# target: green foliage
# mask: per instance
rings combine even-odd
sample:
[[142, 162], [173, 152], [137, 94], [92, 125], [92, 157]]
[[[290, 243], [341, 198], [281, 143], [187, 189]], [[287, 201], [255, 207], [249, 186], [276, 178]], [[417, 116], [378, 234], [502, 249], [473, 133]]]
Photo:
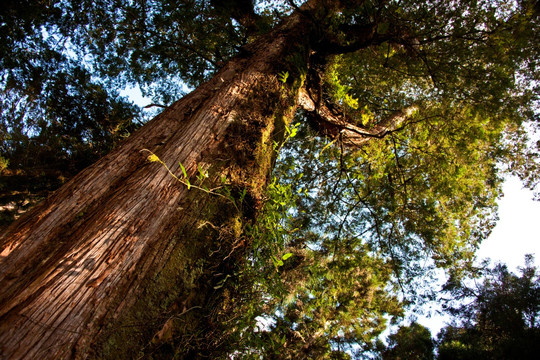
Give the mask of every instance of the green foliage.
[[74, 38], [84, 24], [77, 19], [78, 12], [71, 12], [62, 5], [78, 5], [59, 1], [7, 1], [0, 11], [2, 37], [0, 43], [0, 155], [4, 160], [5, 169], [0, 177], [0, 189], [1, 225], [8, 223], [21, 212], [59, 186], [72, 176], [105, 154], [137, 128], [138, 109], [118, 95], [118, 90], [108, 89], [95, 75], [81, 58], [91, 59], [83, 54], [74, 55]]
[[2, 157], [0, 157], [0, 173], [7, 168], [9, 164], [9, 160]]
[[418, 286], [417, 279], [428, 280], [431, 266], [443, 267], [457, 276], [462, 276], [470, 266], [478, 242], [487, 236], [496, 219], [496, 200], [499, 193], [500, 180], [496, 171], [498, 162], [503, 161], [505, 152], [495, 144], [501, 130], [471, 113], [463, 110], [458, 114], [453, 114], [455, 121], [443, 112], [445, 108], [432, 108], [432, 114], [384, 140], [367, 145], [359, 152], [345, 152], [341, 146], [330, 146], [322, 139], [314, 138], [307, 128], [299, 130], [300, 135], [294, 145], [297, 150], [285, 149], [283, 155], [285, 161], [295, 164], [282, 177], [293, 185], [293, 192], [309, 194], [295, 201], [298, 208], [296, 222], [301, 225], [297, 236], [308, 243], [312, 237], [324, 236], [316, 245], [330, 252], [343, 248], [348, 249], [347, 241], [354, 239], [368, 246], [370, 250], [391, 262], [397, 287], [406, 290], [407, 296], [414, 296], [412, 290], [423, 291], [424, 286]]
[[[359, 106], [358, 99], [354, 98], [350, 93], [352, 87], [341, 83], [339, 77], [338, 58], [336, 58], [332, 64], [326, 71], [326, 82], [329, 89], [328, 90], [332, 95], [334, 99], [337, 103], [343, 104], [355, 110], [357, 110]], [[362, 121], [364, 124], [364, 119]], [[367, 111], [367, 104], [366, 109]]]
[[[308, 191], [299, 186], [304, 175], [295, 167], [299, 165], [288, 157], [282, 157], [272, 179], [267, 188], [267, 199], [255, 225], [247, 227], [245, 234], [253, 240], [246, 263], [239, 278], [237, 288], [243, 291], [236, 298], [234, 329], [229, 335], [233, 353], [242, 358], [275, 357], [286, 359], [297, 357], [318, 358], [348, 358], [346, 351], [351, 351], [356, 344], [361, 344], [359, 352], [366, 351], [375, 345], [376, 336], [386, 328], [387, 316], [397, 318], [402, 315], [402, 306], [395, 296], [387, 291], [392, 272], [390, 263], [370, 251], [361, 239], [347, 238], [347, 248], [326, 249], [322, 247], [324, 234], [312, 234], [306, 239], [301, 218], [306, 210], [300, 210], [297, 204], [310, 195]], [[296, 146], [297, 138], [290, 136], [282, 153], [289, 153]], [[297, 131], [301, 137], [306, 128], [296, 125], [291, 127], [291, 135]]]
[[538, 36], [530, 30], [537, 29], [538, 18], [526, 2], [521, 9], [502, 2], [483, 3], [466, 1], [447, 6], [442, 2], [421, 3], [408, 1], [380, 6], [372, 2], [364, 2], [361, 7], [340, 13], [334, 20], [340, 24], [366, 24], [373, 18], [380, 20], [377, 32], [387, 34], [387, 40], [368, 48], [334, 57], [326, 69], [327, 90], [332, 98], [343, 105], [347, 95], [358, 101], [358, 107], [348, 106], [343, 111], [358, 124], [369, 127], [389, 117], [395, 111], [414, 105], [419, 109], [405, 124], [381, 141], [372, 141], [358, 152], [349, 151], [337, 141], [332, 152], [323, 146], [318, 163], [308, 154], [318, 148], [301, 144], [299, 154], [305, 157], [299, 161], [310, 165], [299, 168], [313, 195], [300, 205], [311, 214], [307, 228], [326, 234], [361, 234], [366, 242], [392, 260], [400, 289], [422, 289], [419, 283], [406, 284], [413, 279], [427, 280], [430, 266], [444, 267], [457, 278], [466, 276], [479, 242], [489, 234], [496, 220], [496, 200], [499, 195], [501, 178], [505, 171], [517, 173], [533, 187], [538, 178], [538, 150], [531, 145], [523, 128], [524, 123], [535, 124], [539, 88], [530, 85], [538, 80]]

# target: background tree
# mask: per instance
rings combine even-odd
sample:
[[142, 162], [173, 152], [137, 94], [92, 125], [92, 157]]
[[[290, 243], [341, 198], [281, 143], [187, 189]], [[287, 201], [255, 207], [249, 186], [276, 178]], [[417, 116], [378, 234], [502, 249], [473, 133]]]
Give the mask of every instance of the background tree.
[[449, 309], [456, 317], [457, 325], [449, 326], [443, 329], [439, 335], [439, 359], [492, 359], [533, 358], [539, 349], [540, 330], [539, 326], [540, 306], [540, 283], [536, 268], [533, 264], [534, 259], [527, 255], [525, 265], [521, 270], [519, 276], [510, 272], [503, 263], [490, 268], [486, 268], [483, 274], [483, 282], [474, 287], [467, 287], [454, 290], [455, 297], [460, 303], [469, 299], [473, 300]]
[[[536, 149], [528, 144], [524, 126], [535, 119], [538, 94], [538, 10], [533, 2], [520, 3], [463, 1], [449, 7], [446, 1], [309, 1], [300, 7], [291, 1], [271, 7], [247, 7], [240, 1], [229, 14], [219, 2], [103, 1], [32, 2], [35, 12], [18, 7], [3, 24], [26, 23], [26, 33], [14, 25], [12, 49], [28, 41], [45, 45], [38, 50], [45, 55], [50, 44], [61, 44], [56, 57], [66, 57], [89, 70], [103, 89], [136, 85], [167, 108], [109, 155], [87, 169], [4, 233], [2, 240], [0, 311], [2, 354], [11, 358], [65, 356], [131, 358], [141, 356], [213, 357], [241, 354], [293, 357], [340, 357], [356, 343], [367, 347], [384, 326], [385, 315], [399, 316], [402, 307], [432, 294], [415, 291], [436, 266], [449, 270], [452, 281], [459, 281], [471, 268], [474, 251], [493, 225], [503, 163], [534, 187], [538, 178]], [[251, 342], [248, 338], [258, 316], [273, 318], [275, 324]], [[5, 67], [5, 84], [35, 63], [21, 61], [22, 66]], [[183, 91], [179, 80], [198, 88], [178, 102], [168, 105]], [[275, 181], [270, 176], [280, 149], [282, 154]], [[78, 128], [66, 120], [67, 129], [101, 128], [93, 123]], [[291, 125], [298, 107], [301, 125]], [[54, 116], [42, 124], [54, 129]], [[32, 75], [20, 89], [31, 89]]]
[[396, 333], [391, 334], [388, 339], [388, 345], [382, 355], [382, 359], [426, 359], [424, 360], [434, 359], [434, 354], [435, 344], [428, 329], [421, 325], [414, 322], [408, 326], [401, 326]]
[[379, 349], [382, 359], [391, 359], [434, 358], [433, 350], [437, 349], [437, 359], [518, 359], [533, 358], [538, 350], [538, 338], [539, 334], [538, 319], [540, 312], [540, 285], [537, 270], [533, 264], [534, 258], [527, 254], [524, 267], [520, 269], [520, 276], [510, 272], [504, 264], [498, 264], [493, 267], [485, 266], [477, 275], [477, 282], [467, 278], [466, 284], [456, 284], [446, 290], [451, 290], [445, 309], [452, 323], [441, 330], [436, 341], [432, 338], [428, 329], [415, 323], [408, 326], [402, 326], [388, 337], [388, 345], [380, 344]]
[[71, 51], [70, 37], [75, 28], [85, 26], [60, 8], [60, 2], [22, 1], [7, 1], [0, 11], [2, 38], [0, 42], [1, 95], [0, 104], [0, 164], [0, 221], [0, 229], [8, 224], [23, 211], [43, 198], [77, 173], [110, 151], [115, 145], [138, 127], [139, 110], [128, 101], [118, 96], [118, 91], [104, 86], [103, 82], [91, 76], [92, 70], [75, 55]]

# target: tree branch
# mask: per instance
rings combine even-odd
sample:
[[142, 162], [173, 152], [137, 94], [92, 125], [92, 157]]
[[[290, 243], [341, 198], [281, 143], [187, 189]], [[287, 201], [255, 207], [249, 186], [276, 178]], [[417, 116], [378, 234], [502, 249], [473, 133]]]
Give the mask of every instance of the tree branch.
[[310, 115], [316, 126], [323, 134], [335, 138], [341, 135], [345, 145], [353, 147], [360, 147], [370, 140], [370, 138], [382, 138], [388, 134], [399, 130], [403, 128], [404, 122], [419, 108], [414, 104], [394, 113], [371, 128], [368, 129], [357, 125], [344, 114], [335, 112], [323, 101], [315, 101], [307, 90], [301, 89], [299, 97], [299, 105]]
[[[346, 24], [339, 26], [339, 34], [335, 33], [327, 33], [324, 40], [320, 44], [320, 49], [323, 53], [331, 55], [334, 54], [343, 54], [352, 52], [374, 45], [376, 45], [388, 40], [388, 36], [382, 36], [376, 32], [377, 27], [377, 23], [369, 23], [371, 24], [361, 25], [356, 24], [350, 25]], [[346, 40], [341, 39], [339, 35], [344, 36]]]

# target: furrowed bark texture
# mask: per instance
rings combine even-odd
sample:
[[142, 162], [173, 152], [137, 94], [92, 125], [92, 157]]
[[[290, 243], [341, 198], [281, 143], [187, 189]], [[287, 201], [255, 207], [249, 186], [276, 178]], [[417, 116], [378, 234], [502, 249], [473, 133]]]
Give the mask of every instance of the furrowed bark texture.
[[[138, 356], [135, 339], [149, 339], [167, 323], [166, 315], [174, 310], [181, 314], [194, 313], [203, 306], [213, 281], [206, 270], [212, 264], [218, 264], [237, 244], [242, 222], [253, 218], [273, 160], [273, 143], [283, 135], [284, 125], [292, 119], [296, 106], [299, 83], [283, 85], [275, 78], [278, 72], [288, 70], [293, 78], [294, 67], [287, 68], [285, 55], [300, 51], [306, 59], [307, 40], [304, 17], [293, 15], [284, 24], [246, 48], [247, 53], [232, 60], [212, 79], [162, 113], [129, 138], [125, 144], [81, 173], [10, 228], [0, 239], [0, 359], [39, 359], [100, 357], [117, 358]], [[147, 149], [158, 156], [177, 175], [182, 178], [181, 161], [194, 184], [199, 165], [210, 173], [209, 183], [225, 175], [231, 189], [247, 189], [245, 204], [235, 206], [223, 197], [188, 188], [174, 179], [160, 163], [147, 161]], [[121, 339], [123, 333], [131, 338]]]

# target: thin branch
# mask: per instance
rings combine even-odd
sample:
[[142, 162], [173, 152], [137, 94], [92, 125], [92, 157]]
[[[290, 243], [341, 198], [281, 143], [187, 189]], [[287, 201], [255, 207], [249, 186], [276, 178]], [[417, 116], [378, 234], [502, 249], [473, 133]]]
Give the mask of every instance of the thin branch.
[[167, 109], [170, 107], [168, 106], [155, 103], [151, 103], [151, 104], [144, 106], [143, 109], [145, 109], [153, 107], [157, 107], [165, 109]]
[[[358, 191], [347, 172], [346, 175], [348, 181], [357, 197], [359, 202], [367, 209], [373, 219], [377, 241], [382, 251], [386, 248], [388, 251], [391, 259], [394, 264], [398, 264], [399, 262], [394, 252], [392, 245], [384, 241], [384, 237], [382, 233], [381, 227], [380, 220], [378, 216], [368, 203], [361, 195]], [[405, 288], [402, 282], [400, 275], [392, 265], [392, 271], [395, 273], [397, 282], [403, 293], [405, 295]], [[388, 238], [389, 242], [391, 242], [391, 238]]]
[[300, 14], [305, 16], [312, 20], [315, 20], [311, 14], [310, 12], [306, 11], [298, 6], [294, 3], [294, 0], [287, 0], [287, 2], [294, 10]]

